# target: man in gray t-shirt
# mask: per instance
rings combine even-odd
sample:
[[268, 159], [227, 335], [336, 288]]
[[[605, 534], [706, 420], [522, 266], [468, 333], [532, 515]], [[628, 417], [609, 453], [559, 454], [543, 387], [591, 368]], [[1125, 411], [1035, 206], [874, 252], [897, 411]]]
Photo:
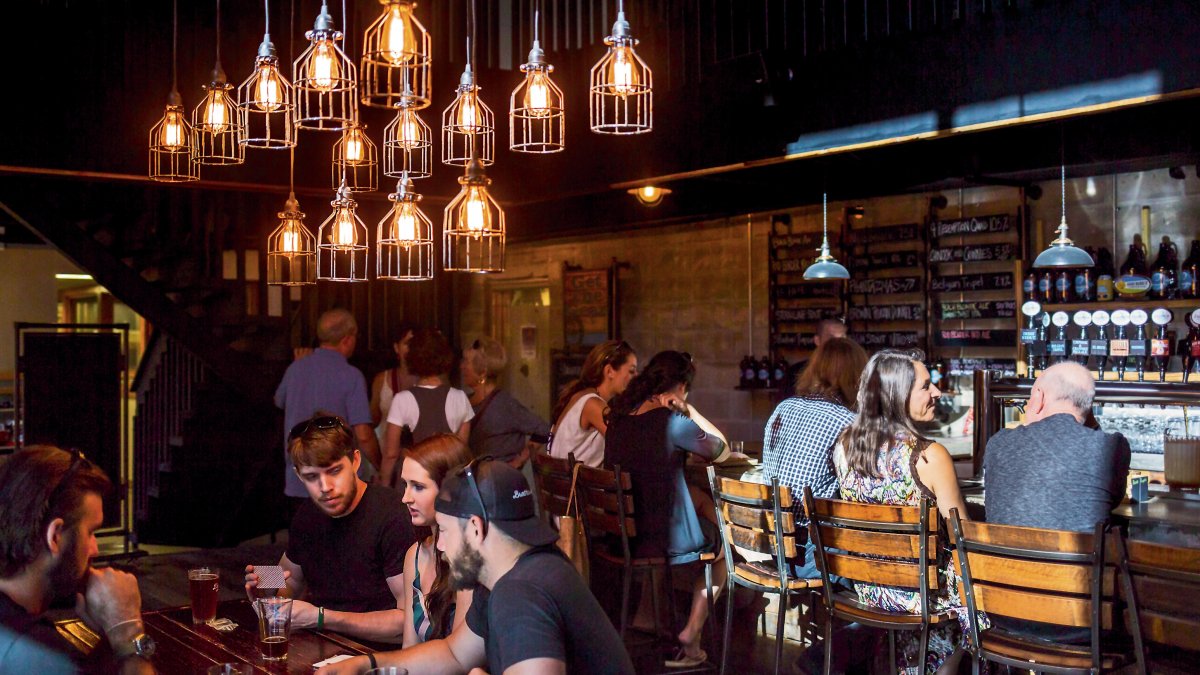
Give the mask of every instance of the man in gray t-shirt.
[[1130, 446], [1120, 433], [1109, 434], [1086, 426], [1095, 392], [1094, 380], [1087, 369], [1076, 363], [1063, 362], [1046, 369], [1034, 383], [1025, 412], [1025, 426], [1001, 430], [987, 444], [984, 465], [986, 519], [989, 523], [1087, 532], [1092, 530], [1097, 522], [1107, 519], [1111, 511], [1123, 498], [1130, 461]]

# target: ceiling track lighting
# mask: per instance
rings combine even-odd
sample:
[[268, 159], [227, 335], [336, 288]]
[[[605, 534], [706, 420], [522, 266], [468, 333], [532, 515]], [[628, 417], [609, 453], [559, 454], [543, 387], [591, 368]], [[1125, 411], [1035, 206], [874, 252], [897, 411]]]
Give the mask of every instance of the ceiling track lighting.
[[519, 67], [526, 74], [525, 79], [515, 88], [510, 97], [509, 120], [509, 147], [511, 151], [535, 154], [546, 154], [564, 151], [565, 145], [565, 121], [563, 93], [550, 77], [554, 67], [545, 61], [545, 54], [540, 45], [539, 36], [540, 4], [535, 10], [533, 20], [533, 40], [527, 63]]
[[384, 175], [393, 178], [402, 178], [417, 179], [431, 177], [431, 160], [432, 130], [419, 115], [415, 106], [415, 99], [402, 96], [397, 106], [397, 115], [384, 129]]
[[148, 145], [148, 177], [155, 182], [190, 182], [199, 180], [199, 165], [194, 162], [194, 136], [185, 112], [177, 85], [177, 47], [178, 19], [176, 2], [173, 7], [172, 68], [172, 85], [163, 117], [150, 129]]
[[1065, 161], [1061, 166], [1060, 182], [1062, 203], [1062, 215], [1060, 223], [1057, 229], [1058, 237], [1051, 242], [1049, 246], [1036, 257], [1033, 264], [1033, 268], [1066, 268], [1089, 267], [1094, 266], [1094, 260], [1086, 251], [1075, 246], [1068, 236], [1068, 228], [1066, 214]]
[[590, 125], [592, 132], [619, 135], [630, 135], [650, 132], [653, 127], [653, 87], [651, 70], [634, 50], [639, 41], [630, 35], [630, 25], [625, 16], [622, 0], [618, 0], [618, 13], [610, 36], [604, 39], [609, 51], [591, 68], [589, 101]]
[[301, 129], [332, 131], [343, 131], [358, 124], [358, 103], [355, 65], [336, 43], [344, 37], [342, 32], [336, 30], [328, 10], [326, 0], [322, 0], [322, 5], [313, 27], [305, 36], [312, 44], [293, 62], [293, 83], [297, 105], [296, 124]]
[[335, 199], [330, 203], [334, 210], [321, 225], [317, 233], [318, 265], [317, 279], [321, 280], [348, 283], [368, 281], [368, 232], [365, 225], [356, 212], [357, 204], [344, 184], [339, 187]]
[[412, 180], [406, 176], [398, 180], [396, 192], [388, 196], [394, 207], [378, 222], [376, 252], [376, 275], [378, 279], [402, 281], [419, 281], [432, 279], [434, 272], [434, 248], [432, 223], [417, 204], [421, 199], [421, 195], [414, 192]]
[[240, 124], [243, 130], [240, 142], [244, 147], [264, 149], [285, 149], [293, 147], [296, 143], [294, 117], [293, 88], [279, 70], [279, 63], [275, 47], [270, 38], [269, 11], [269, 0], [264, 0], [264, 36], [258, 50], [253, 71], [238, 88], [237, 105]]
[[370, 107], [391, 109], [403, 98], [408, 97], [413, 107], [420, 109], [431, 104], [431, 50], [429, 34], [413, 13], [417, 3], [406, 0], [379, 0], [384, 7], [383, 12], [367, 29], [364, 35], [364, 48], [361, 63], [361, 102]]
[[822, 244], [819, 250], [820, 254], [812, 264], [804, 270], [803, 278], [807, 280], [843, 280], [851, 278], [848, 270], [831, 255], [829, 246], [827, 220], [828, 222], [827, 194], [823, 193], [822, 205], [823, 227], [823, 237]]
[[367, 134], [365, 126], [355, 126], [343, 131], [341, 138], [333, 146], [332, 176], [334, 189], [338, 189], [339, 183], [345, 186], [350, 192], [368, 192], [377, 190], [379, 184], [377, 147]]
[[228, 82], [220, 61], [221, 32], [220, 9], [220, 0], [216, 0], [216, 61], [213, 69], [211, 83], [202, 87], [206, 92], [205, 99], [192, 111], [192, 124], [195, 148], [194, 161], [209, 165], [235, 165], [245, 163], [245, 147], [241, 142], [243, 129], [241, 125], [236, 101], [230, 94], [234, 87]]

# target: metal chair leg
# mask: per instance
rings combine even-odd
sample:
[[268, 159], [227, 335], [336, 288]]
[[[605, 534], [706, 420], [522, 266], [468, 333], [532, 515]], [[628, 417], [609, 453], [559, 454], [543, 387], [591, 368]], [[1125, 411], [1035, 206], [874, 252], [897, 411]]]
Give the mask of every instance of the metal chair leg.
[[727, 576], [727, 604], [723, 629], [723, 636], [721, 650], [720, 675], [725, 675], [728, 662], [729, 649], [731, 638], [732, 623], [734, 606], [734, 596], [736, 587], [734, 582], [732, 572]]
[[926, 657], [926, 652], [928, 648], [929, 634], [929, 625], [925, 624], [921, 632], [920, 645], [920, 649], [918, 653], [918, 658], [920, 659], [920, 663], [925, 663]]
[[830, 607], [825, 626], [824, 653], [824, 664], [823, 671], [824, 675], [831, 675], [832, 671], [832, 633], [834, 617]]
[[713, 574], [712, 563], [705, 563], [705, 591], [708, 607], [708, 615], [706, 621], [708, 628], [710, 644], [714, 649], [717, 644], [716, 617], [715, 616], [715, 596], [713, 590]]
[[782, 658], [783, 638], [787, 606], [787, 593], [781, 592], [779, 596], [776, 633], [775, 656], [775, 664], [774, 671], [775, 675], [779, 675]]
[[897, 662], [895, 640], [895, 630], [888, 630], [889, 656], [889, 666], [888, 664], [889, 671], [895, 671]]
[[620, 635], [623, 643], [626, 638], [632, 578], [633, 571], [631, 567], [624, 566], [622, 576], [622, 596], [620, 612]]
[[654, 642], [661, 640], [662, 629], [661, 624], [661, 610], [659, 596], [659, 590], [657, 577], [655, 574], [655, 568], [649, 566], [645, 572], [650, 576], [652, 604], [654, 615]]
[[979, 658], [973, 655], [972, 656], [972, 675], [980, 675], [981, 667]]

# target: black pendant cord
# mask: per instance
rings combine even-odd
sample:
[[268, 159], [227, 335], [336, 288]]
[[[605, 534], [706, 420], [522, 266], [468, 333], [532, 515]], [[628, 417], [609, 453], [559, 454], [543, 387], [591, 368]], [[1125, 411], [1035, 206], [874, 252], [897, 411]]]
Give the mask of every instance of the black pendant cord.
[[218, 73], [222, 71], [221, 64], [221, 39], [220, 0], [216, 0], [216, 34], [215, 38], [216, 48], [216, 65], [213, 73]]
[[[295, 0], [291, 0], [290, 11], [289, 48], [289, 62], [294, 62], [295, 57], [294, 53], [295, 37]], [[295, 77], [295, 73], [293, 70], [293, 78]]]
[[172, 93], [178, 93], [177, 78], [177, 53], [178, 31], [178, 0], [174, 0], [173, 5], [173, 25], [172, 48]]
[[264, 35], [269, 42], [270, 27], [269, 0], [264, 0]]

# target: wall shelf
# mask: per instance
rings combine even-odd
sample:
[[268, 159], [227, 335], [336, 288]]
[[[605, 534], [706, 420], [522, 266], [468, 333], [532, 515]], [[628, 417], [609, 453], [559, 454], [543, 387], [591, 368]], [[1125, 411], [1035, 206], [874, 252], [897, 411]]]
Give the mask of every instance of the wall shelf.
[[1192, 299], [1158, 300], [1123, 298], [1117, 297], [1110, 301], [1099, 301], [1076, 303], [1042, 303], [1043, 310], [1052, 312], [1057, 311], [1094, 310], [1107, 309], [1111, 310], [1120, 309], [1139, 309], [1150, 310], [1159, 308], [1176, 309], [1200, 309], [1200, 298]]

